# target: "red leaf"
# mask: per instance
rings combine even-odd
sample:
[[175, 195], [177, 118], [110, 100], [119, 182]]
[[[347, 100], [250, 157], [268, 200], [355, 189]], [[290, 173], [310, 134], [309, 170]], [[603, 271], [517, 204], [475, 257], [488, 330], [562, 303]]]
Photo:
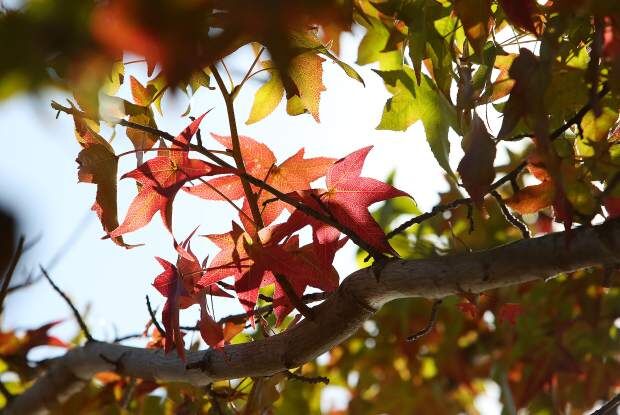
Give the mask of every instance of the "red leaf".
[[536, 13], [536, 0], [499, 0], [501, 6], [511, 24], [535, 34], [538, 33], [534, 23], [534, 17]]
[[21, 337], [16, 336], [15, 331], [0, 332], [0, 356], [5, 357], [19, 355], [24, 356], [33, 348], [40, 346], [52, 346], [68, 348], [71, 345], [58, 338], [49, 334], [48, 331], [55, 326], [64, 321], [62, 320], [57, 320], [45, 324], [35, 329], [29, 330]]
[[620, 197], [611, 196], [607, 196], [603, 198], [603, 203], [608, 214], [610, 218], [615, 218], [620, 216]]
[[[352, 153], [344, 158], [339, 160], [327, 171], [326, 178], [327, 190], [322, 191], [316, 190], [300, 192], [295, 196], [314, 210], [333, 216], [336, 221], [349, 229], [379, 252], [387, 252], [397, 255], [385, 238], [385, 234], [379, 225], [372, 217], [367, 208], [373, 203], [399, 196], [410, 196], [404, 192], [377, 180], [360, 176], [365, 158], [372, 147], [369, 146]], [[319, 243], [330, 249], [331, 244], [336, 243], [340, 232], [300, 211], [295, 211], [288, 220], [286, 226], [282, 228], [291, 233], [307, 225], [312, 225], [315, 244]]]
[[229, 233], [206, 236], [221, 249], [211, 262], [207, 272], [198, 283], [202, 287], [209, 287], [226, 277], [232, 276], [235, 280], [234, 287], [240, 302], [247, 313], [253, 309], [257, 301], [260, 287], [276, 283], [274, 305], [279, 324], [292, 309], [292, 304], [276, 280], [274, 274], [281, 274], [289, 281], [297, 296], [301, 297], [309, 285], [329, 292], [336, 288], [338, 283], [338, 275], [331, 265], [335, 252], [343, 245], [346, 240], [339, 241], [329, 252], [329, 258], [319, 258], [314, 244], [299, 248], [297, 235], [292, 237], [282, 244], [278, 244], [285, 233], [280, 231], [281, 225], [262, 229], [259, 234], [261, 240], [258, 244], [233, 221], [233, 228]]
[[110, 233], [110, 237], [117, 237], [123, 234], [137, 230], [150, 222], [155, 213], [160, 212], [164, 225], [172, 234], [172, 208], [174, 197], [179, 190], [187, 181], [205, 176], [232, 172], [231, 170], [208, 163], [202, 160], [188, 158], [189, 141], [196, 132], [201, 121], [206, 113], [194, 121], [177, 137], [168, 155], [160, 155], [146, 162], [134, 170], [125, 174], [122, 178], [131, 177], [143, 185], [129, 207], [126, 218], [122, 224]]
[[200, 304], [201, 314], [201, 318], [198, 322], [198, 326], [203, 339], [210, 347], [220, 347], [224, 345], [224, 334], [223, 329], [208, 313], [206, 305], [206, 301], [202, 300]]
[[459, 309], [464, 315], [468, 315], [471, 319], [476, 319], [478, 314], [478, 309], [476, 305], [475, 304], [468, 301], [464, 301], [456, 305]]
[[612, 60], [614, 60], [620, 56], [620, 28], [617, 23], [617, 21], [612, 17], [608, 16], [604, 18], [605, 26], [603, 37], [603, 56]]
[[[323, 157], [304, 159], [304, 150], [302, 149], [279, 165], [275, 166], [276, 158], [266, 145], [248, 137], [239, 137], [242, 155], [245, 167], [248, 174], [264, 181], [284, 193], [309, 189], [311, 182], [325, 175], [325, 172], [335, 159]], [[236, 200], [244, 197], [244, 190], [240, 179], [235, 175], [230, 175], [209, 180], [206, 184], [201, 184], [183, 189], [190, 193], [209, 200]], [[264, 225], [270, 225], [288, 206], [284, 202], [277, 200], [264, 203], [275, 197], [270, 193], [252, 186], [253, 191], [259, 193], [258, 202], [259, 207], [262, 211], [262, 217]], [[232, 151], [232, 138], [214, 135], [212, 136], [228, 149]], [[242, 214], [240, 218], [245, 228], [249, 229], [253, 224]], [[250, 210], [247, 200], [244, 200], [243, 210], [251, 218]]]
[[521, 305], [516, 303], [506, 303], [501, 306], [499, 310], [498, 317], [498, 322], [506, 321], [510, 323], [511, 325], [515, 325], [517, 319], [523, 312]]
[[[158, 257], [155, 258], [165, 270], [154, 279], [153, 286], [167, 299], [162, 311], [162, 318], [166, 334], [164, 349], [167, 354], [175, 345], [180, 358], [184, 360], [185, 356], [183, 336], [179, 324], [179, 310], [184, 309], [194, 304], [204, 304], [206, 291], [196, 283], [202, 278], [204, 273], [198, 260], [192, 252], [189, 243], [189, 239], [193, 235], [193, 231], [182, 245], [187, 255], [178, 255], [176, 267], [168, 261]], [[209, 288], [209, 293], [212, 295], [232, 297], [216, 285]]]

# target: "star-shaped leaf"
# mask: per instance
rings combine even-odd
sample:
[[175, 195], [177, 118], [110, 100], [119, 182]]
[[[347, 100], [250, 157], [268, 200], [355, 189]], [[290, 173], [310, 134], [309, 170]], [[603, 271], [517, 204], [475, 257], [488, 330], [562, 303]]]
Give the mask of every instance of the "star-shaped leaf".
[[204, 114], [189, 125], [180, 135], [175, 138], [175, 142], [169, 151], [167, 155], [159, 155], [141, 165], [136, 169], [125, 174], [122, 178], [130, 177], [142, 184], [141, 189], [130, 205], [124, 222], [109, 235], [113, 237], [117, 237], [128, 232], [134, 231], [146, 225], [159, 210], [165, 227], [172, 233], [172, 206], [175, 195], [187, 181], [205, 176], [226, 173], [231, 173], [231, 169], [220, 167], [198, 159], [190, 159], [188, 155], [190, 139], [196, 132], [201, 121], [206, 114]]
[[203, 309], [203, 314], [208, 313], [206, 309], [205, 294], [228, 297], [232, 297], [216, 285], [212, 286], [207, 290], [196, 283], [202, 278], [204, 271], [199, 262], [191, 250], [189, 243], [190, 235], [182, 245], [187, 255], [178, 255], [176, 266], [160, 257], [155, 258], [165, 270], [154, 279], [153, 286], [167, 299], [162, 312], [162, 319], [166, 331], [164, 352], [169, 352], [175, 346], [180, 358], [185, 359], [183, 334], [180, 329], [179, 320], [179, 310], [184, 309], [194, 304], [200, 304]]
[[405, 66], [402, 70], [384, 71], [375, 71], [382, 77], [390, 92], [393, 96], [386, 102], [381, 120], [376, 129], [385, 130], [405, 131], [408, 127], [421, 120], [423, 124], [429, 146], [440, 166], [450, 175], [455, 177], [449, 164], [449, 157], [450, 146], [448, 138], [449, 126], [457, 130], [456, 113], [455, 108], [434, 85], [432, 80], [424, 74], [419, 85], [417, 84], [413, 70]]

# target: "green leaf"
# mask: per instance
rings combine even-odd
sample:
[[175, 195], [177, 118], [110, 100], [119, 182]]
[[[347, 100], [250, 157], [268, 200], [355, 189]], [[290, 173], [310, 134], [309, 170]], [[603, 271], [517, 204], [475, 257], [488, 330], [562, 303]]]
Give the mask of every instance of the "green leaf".
[[357, 63], [359, 65], [364, 65], [379, 61], [381, 70], [399, 69], [402, 65], [402, 56], [401, 52], [397, 50], [384, 52], [390, 37], [390, 32], [382, 22], [374, 18], [370, 18], [366, 21], [362, 22], [367, 31], [359, 45]]
[[420, 120], [422, 121], [430, 148], [439, 164], [450, 176], [455, 177], [448, 160], [450, 146], [448, 138], [449, 126], [456, 130], [456, 111], [452, 105], [434, 86], [431, 79], [427, 75], [422, 76], [420, 85], [416, 86], [415, 75], [412, 69], [405, 66], [402, 70], [390, 71], [376, 71], [383, 79], [393, 96], [387, 100], [382, 117], [377, 129], [384, 130], [404, 131], [411, 125]]
[[161, 104], [164, 93], [168, 86], [168, 84], [165, 78], [161, 72], [153, 79], [147, 82], [147, 88], [154, 87], [155, 91], [153, 98], [153, 103], [157, 109], [160, 115], [163, 115]]
[[112, 67], [111, 71], [101, 88], [101, 92], [108, 95], [115, 95], [124, 81], [124, 66], [123, 62], [115, 62]]
[[248, 125], [256, 122], [264, 118], [273, 112], [281, 101], [284, 94], [284, 87], [279, 75], [276, 70], [271, 71], [271, 78], [263, 85], [258, 89], [255, 95], [253, 104], [248, 118], [246, 122]]
[[615, 124], [618, 119], [618, 112], [608, 107], [604, 107], [601, 112], [601, 114], [597, 117], [593, 110], [588, 111], [584, 116], [581, 122], [581, 126], [583, 130], [584, 139], [597, 142], [606, 139], [610, 130]]

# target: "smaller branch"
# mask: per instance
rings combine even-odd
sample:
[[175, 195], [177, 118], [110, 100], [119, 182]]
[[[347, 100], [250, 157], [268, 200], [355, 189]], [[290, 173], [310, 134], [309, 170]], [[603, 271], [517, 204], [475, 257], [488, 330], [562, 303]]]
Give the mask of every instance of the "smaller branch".
[[285, 371], [284, 373], [287, 379], [300, 381], [306, 383], [315, 384], [322, 383], [328, 385], [330, 382], [329, 378], [321, 376], [311, 377], [304, 376], [290, 371]]
[[600, 16], [594, 16], [593, 19], [594, 27], [593, 40], [590, 49], [590, 60], [586, 72], [586, 80], [591, 83], [589, 92], [590, 100], [590, 105], [596, 116], [599, 117], [602, 111], [600, 103], [600, 99], [597, 94], [600, 80], [600, 62], [602, 54], [604, 41], [604, 30], [605, 30], [603, 18]]
[[437, 318], [439, 307], [443, 301], [441, 299], [433, 302], [430, 319], [426, 327], [425, 327], [412, 335], [408, 336], [406, 340], [409, 342], [414, 342], [418, 340], [422, 337], [430, 333], [435, 326]]
[[65, 293], [56, 285], [42, 265], [40, 265], [40, 270], [46, 279], [52, 287], [63, 299], [70, 308], [80, 328], [83, 332], [88, 342], [93, 342], [94, 340], [87, 326], [79, 312], [73, 303]]
[[[429, 212], [417, 216], [405, 222], [386, 235], [389, 239], [402, 232], [412, 225], [421, 223], [447, 210], [450, 210], [460, 205], [472, 203], [471, 198], [461, 198], [445, 205], [437, 205]], [[579, 124], [585, 115], [593, 106], [591, 101], [580, 109], [577, 113], [549, 135], [549, 139], [552, 141], [558, 138], [573, 125]], [[506, 183], [515, 183], [517, 178], [521, 172], [527, 165], [527, 161], [524, 160], [508, 173], [496, 181], [490, 186], [488, 194], [494, 191]], [[611, 90], [607, 81], [597, 95], [598, 99], [602, 99]], [[534, 136], [534, 133], [527, 133], [514, 137], [521, 138]]]
[[234, 285], [229, 284], [223, 281], [218, 281], [216, 284], [221, 287], [225, 289], [231, 290], [234, 291], [235, 289]]
[[15, 270], [23, 252], [25, 240], [24, 236], [20, 236], [17, 247], [2, 281], [2, 285], [0, 288], [0, 310], [2, 310], [4, 302], [6, 296], [9, 291], [9, 285], [13, 277]]
[[4, 396], [6, 401], [9, 403], [15, 398], [15, 394], [14, 396], [8, 389], [4, 383], [0, 381], [0, 393]]
[[166, 333], [164, 329], [162, 328], [157, 319], [154, 311], [151, 306], [150, 300], [148, 295], [146, 295], [146, 303], [149, 314], [152, 322], [158, 330], [162, 336], [166, 337]]
[[135, 334], [124, 335], [126, 336], [117, 337], [111, 342], [114, 343], [119, 343], [128, 340], [138, 338], [143, 338], [145, 334], [141, 333], [133, 333]]
[[265, 50], [265, 49], [266, 48], [262, 47], [261, 48], [257, 54], [253, 62], [249, 68], [241, 82], [231, 90], [231, 95], [232, 95], [234, 99], [238, 93], [245, 83], [250, 77], [252, 74], [252, 72], [259, 60], [262, 54]]
[[[226, 107], [231, 137], [233, 157], [236, 166], [242, 174], [246, 174], [245, 166], [241, 149], [240, 141], [237, 128], [232, 94], [228, 92], [220, 75], [215, 65], [211, 65], [210, 69], [217, 83], [223, 98]], [[264, 227], [263, 221], [258, 206], [257, 199], [247, 179], [240, 175], [242, 185], [255, 225], [253, 239], [259, 240], [257, 231]]]
[[270, 302], [270, 303], [274, 301], [272, 297], [267, 296], [261, 293], [259, 293], [259, 299], [260, 299], [266, 302]]
[[[261, 307], [259, 307], [249, 312], [231, 315], [222, 318], [216, 323], [220, 325], [229, 322], [239, 324], [243, 323], [250, 317], [256, 317], [272, 312], [273, 308], [272, 304]], [[303, 295], [300, 300], [305, 304], [321, 301], [325, 300], [331, 293], [327, 292], [319, 292]], [[186, 330], [198, 330], [198, 326], [182, 326], [181, 329]]]
[[306, 319], [313, 320], [314, 318], [314, 314], [312, 310], [301, 300], [295, 292], [293, 287], [286, 277], [281, 274], [274, 273], [277, 283], [281, 286], [285, 293], [287, 297], [292, 304]]
[[[203, 147], [202, 139], [201, 130], [199, 127], [196, 132], [196, 137], [197, 145], [201, 147]], [[192, 122], [196, 120], [196, 117], [191, 116], [189, 117]]]
[[211, 404], [216, 414], [221, 415], [225, 414], [224, 413], [221, 407], [219, 400], [219, 393], [218, 393], [214, 390], [213, 389], [212, 385], [210, 382], [205, 388], [208, 395], [209, 395]]
[[135, 377], [131, 377], [128, 383], [128, 385], [126, 385], [125, 389], [120, 405], [120, 407], [126, 410], [128, 409], [131, 402], [132, 401], [135, 390], [136, 389], [137, 381]]
[[614, 410], [620, 406], [620, 394], [616, 395], [616, 396], [606, 403], [600, 408], [591, 414], [594, 415], [611, 415]]
[[530, 232], [526, 224], [521, 221], [510, 212], [504, 201], [501, 196], [498, 192], [494, 190], [490, 193], [496, 200], [500, 207], [501, 211], [507, 221], [508, 220], [515, 228], [519, 229], [524, 239], [527, 239], [531, 237]]
[[470, 198], [459, 198], [448, 204], [444, 205], [437, 205], [429, 212], [424, 213], [417, 216], [405, 222], [390, 232], [386, 235], [387, 239], [390, 239], [400, 233], [401, 233], [412, 225], [421, 223], [445, 211], [451, 210], [461, 205], [473, 203]]
[[469, 224], [469, 228], [468, 232], [469, 234], [473, 233], [475, 229], [475, 225], [473, 215], [473, 203], [472, 205], [471, 203], [466, 205], [467, 207], [467, 217]]

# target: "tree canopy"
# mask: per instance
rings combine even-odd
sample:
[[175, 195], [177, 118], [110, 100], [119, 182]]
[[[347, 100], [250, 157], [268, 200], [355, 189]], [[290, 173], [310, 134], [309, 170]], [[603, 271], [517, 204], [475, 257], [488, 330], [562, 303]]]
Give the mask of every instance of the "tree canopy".
[[[162, 272], [152, 278], [164, 306], [159, 314], [146, 299], [151, 317], [141, 337], [144, 348], [94, 339], [79, 311], [43, 267], [40, 271], [71, 308], [82, 333], [70, 341], [48, 334], [56, 321], [22, 332], [0, 327], [1, 392], [5, 413], [201, 413], [218, 414], [317, 413], [324, 384], [336, 385], [347, 401], [347, 413], [479, 413], [474, 403], [491, 381], [498, 385], [504, 414], [583, 413], [607, 401], [599, 413], [611, 413], [620, 403], [620, 289], [617, 282], [620, 253], [620, 3], [602, 0], [228, 0], [142, 1], [33, 0], [0, 15], [0, 100], [50, 87], [66, 91], [68, 102], [50, 102], [62, 122], [72, 121], [80, 151], [76, 156], [78, 181], [97, 186], [92, 208], [109, 243], [118, 245], [118, 255], [147, 243], [131, 236], [159, 214], [165, 227], [176, 262], [157, 257]], [[406, 140], [424, 140], [406, 134], [409, 127], [421, 121], [427, 144], [448, 183], [434, 209], [422, 212], [408, 188], [395, 188], [393, 178], [369, 178], [361, 170], [373, 147], [356, 148], [338, 158], [305, 156], [301, 141], [298, 152], [280, 161], [266, 144], [244, 134], [244, 126], [259, 122], [277, 111], [321, 121], [321, 97], [326, 91], [323, 66], [327, 60], [338, 66], [341, 76], [366, 84], [356, 67], [370, 65], [389, 93], [375, 128], [400, 132]], [[179, 235], [171, 218], [177, 194], [219, 202], [239, 214], [226, 233]], [[157, 120], [168, 116], [160, 104], [168, 93], [190, 97], [201, 89], [221, 97], [231, 131], [219, 136], [209, 130], [209, 108], [200, 109], [198, 118], [182, 114], [186, 128], [172, 132], [160, 130]], [[26, 240], [8, 237], [0, 258], [0, 301], [25, 285], [12, 280]], [[357, 245], [360, 270], [346, 277], [333, 266], [335, 254], [346, 244]], [[244, 312], [215, 320], [210, 303], [215, 295], [239, 303]], [[261, 79], [248, 115], [235, 111], [239, 92], [252, 79]], [[42, 362], [29, 361], [28, 352], [42, 344], [67, 348], [65, 356]], [[341, 34], [360, 31], [355, 63], [341, 58]], [[126, 211], [117, 207], [118, 180], [135, 182], [135, 195]], [[192, 249], [192, 241], [206, 236], [219, 250], [211, 259]], [[243, 74], [231, 73], [225, 62], [239, 49], [247, 51]], [[195, 326], [181, 326], [179, 316], [192, 306], [201, 311]], [[126, 68], [136, 61], [146, 63], [148, 82], [141, 82]], [[457, 166], [449, 162], [454, 136], [464, 152]], [[134, 169], [118, 171], [121, 158], [135, 158]], [[117, 139], [131, 141], [132, 151], [118, 152]], [[131, 97], [122, 97], [118, 88], [129, 83]], [[189, 331], [200, 333], [200, 341], [187, 342]], [[196, 225], [209, 226], [196, 214]]]

